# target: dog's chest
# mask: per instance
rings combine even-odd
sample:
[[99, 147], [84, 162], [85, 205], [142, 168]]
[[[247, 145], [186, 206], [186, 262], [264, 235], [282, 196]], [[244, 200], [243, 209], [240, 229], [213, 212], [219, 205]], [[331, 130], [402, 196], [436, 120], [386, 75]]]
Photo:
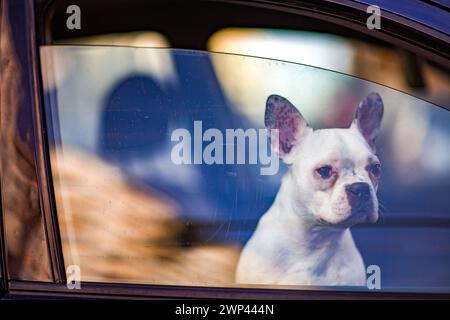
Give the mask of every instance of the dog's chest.
[[365, 272], [363, 262], [358, 252], [338, 252], [324, 257], [324, 253], [319, 256], [312, 255], [306, 256], [302, 256], [294, 255], [290, 260], [284, 259], [284, 263], [290, 266], [284, 272], [279, 274], [279, 278], [277, 282], [280, 284], [293, 285], [297, 284], [308, 285], [365, 285]]

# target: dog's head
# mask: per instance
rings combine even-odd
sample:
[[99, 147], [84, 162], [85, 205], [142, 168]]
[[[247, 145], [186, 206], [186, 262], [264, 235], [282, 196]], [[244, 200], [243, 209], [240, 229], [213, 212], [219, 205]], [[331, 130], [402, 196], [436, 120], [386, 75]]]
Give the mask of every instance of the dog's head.
[[289, 192], [303, 219], [312, 223], [333, 225], [346, 227], [361, 222], [375, 222], [378, 218], [378, 203], [376, 192], [380, 177], [380, 162], [375, 153], [375, 141], [378, 135], [383, 114], [383, 102], [378, 93], [370, 93], [358, 106], [354, 120], [349, 128], [343, 129], [328, 129], [314, 130], [310, 127], [297, 109], [286, 99], [280, 96], [270, 95], [267, 101], [265, 115], [265, 124], [271, 136], [272, 148], [289, 167], [289, 173], [285, 179], [290, 179]]

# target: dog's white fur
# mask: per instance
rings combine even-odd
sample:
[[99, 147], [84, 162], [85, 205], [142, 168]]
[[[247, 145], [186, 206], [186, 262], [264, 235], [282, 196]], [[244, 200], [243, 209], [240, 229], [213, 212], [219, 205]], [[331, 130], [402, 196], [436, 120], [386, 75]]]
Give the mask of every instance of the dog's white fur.
[[[378, 132], [363, 136], [357, 118], [348, 129], [331, 129], [313, 130], [303, 122], [299, 124], [304, 127], [297, 131], [295, 146], [286, 154], [280, 153], [280, 157], [288, 164], [289, 170], [282, 180], [280, 189], [271, 208], [263, 215], [253, 235], [246, 245], [241, 255], [236, 274], [237, 283], [256, 284], [301, 285], [366, 285], [366, 276], [364, 262], [354, 242], [349, 227], [359, 222], [375, 222], [378, 218], [378, 204], [376, 193], [379, 177], [374, 177], [368, 169], [371, 163], [379, 163], [372, 146], [367, 140], [368, 136], [375, 138]], [[353, 213], [344, 187], [357, 182], [367, 183], [370, 187], [372, 210], [361, 215]], [[314, 170], [323, 165], [331, 165], [336, 172], [332, 179], [322, 179]]]

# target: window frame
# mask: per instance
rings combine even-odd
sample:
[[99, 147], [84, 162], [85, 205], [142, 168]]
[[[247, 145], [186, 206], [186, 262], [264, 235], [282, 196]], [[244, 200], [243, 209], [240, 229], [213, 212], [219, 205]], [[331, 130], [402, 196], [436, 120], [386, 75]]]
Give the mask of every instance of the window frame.
[[[434, 299], [439, 298], [450, 299], [450, 293], [417, 293], [342, 291], [329, 291], [281, 289], [201, 287], [134, 284], [122, 284], [87, 282], [81, 284], [81, 289], [70, 290], [66, 286], [66, 277], [53, 188], [46, 127], [44, 113], [42, 84], [40, 78], [39, 45], [47, 44], [49, 39], [44, 21], [45, 13], [52, 1], [40, 1], [36, 7], [34, 1], [20, 0], [25, 3], [25, 11], [20, 13], [26, 23], [27, 37], [31, 50], [28, 54], [31, 64], [31, 70], [27, 70], [32, 84], [32, 93], [30, 101], [24, 101], [31, 105], [33, 110], [35, 140], [35, 163], [39, 190], [40, 206], [44, 216], [46, 235], [50, 261], [53, 277], [53, 283], [12, 280], [7, 280], [5, 251], [3, 246], [4, 237], [2, 224], [0, 247], [4, 259], [2, 269], [5, 277], [4, 282], [8, 295], [51, 297], [84, 298], [105, 298], [112, 297], [131, 298], [197, 298], [268, 299], [334, 299], [338, 298], [365, 299]], [[386, 18], [386, 31], [375, 32], [374, 36], [422, 54], [438, 62], [450, 63], [450, 52], [436, 52], [436, 47], [431, 44], [442, 44], [445, 38], [448, 44], [449, 37], [437, 31], [389, 13]], [[301, 16], [305, 15], [328, 21], [330, 23], [351, 28], [357, 32], [364, 33], [365, 27], [361, 27], [361, 20], [366, 18], [365, 6], [357, 2], [344, 0], [313, 6], [311, 1], [281, 2], [252, 0], [244, 5], [265, 7], [270, 9], [290, 12]], [[245, 3], [240, 0], [206, 0], [202, 2], [241, 3]], [[428, 39], [418, 46], [422, 38]], [[404, 40], [405, 35], [410, 41]]]

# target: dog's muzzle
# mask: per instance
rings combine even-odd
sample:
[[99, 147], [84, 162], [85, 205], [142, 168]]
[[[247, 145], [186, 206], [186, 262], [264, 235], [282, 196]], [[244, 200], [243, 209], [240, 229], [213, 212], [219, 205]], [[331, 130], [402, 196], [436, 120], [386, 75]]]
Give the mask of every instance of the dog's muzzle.
[[374, 207], [370, 185], [366, 183], [358, 182], [359, 183], [354, 183], [346, 186], [345, 190], [347, 195], [348, 202], [351, 207], [351, 214], [360, 217], [364, 217], [372, 214]]

